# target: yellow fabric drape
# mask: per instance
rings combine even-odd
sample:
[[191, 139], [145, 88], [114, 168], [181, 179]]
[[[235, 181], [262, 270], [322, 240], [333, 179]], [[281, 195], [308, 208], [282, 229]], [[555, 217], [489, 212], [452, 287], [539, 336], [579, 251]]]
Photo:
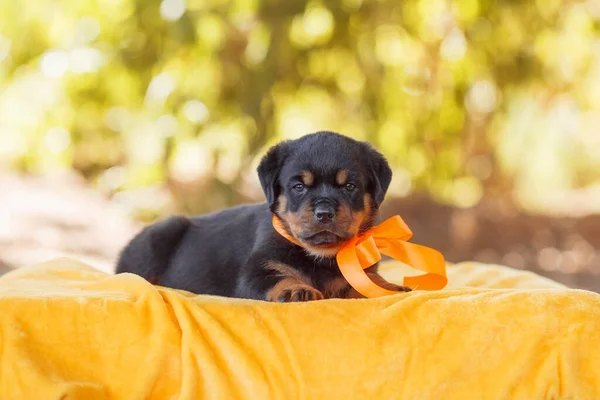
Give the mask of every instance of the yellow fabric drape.
[[[19, 269], [0, 278], [0, 399], [344, 399], [579, 399], [600, 399], [600, 296], [590, 292], [566, 289], [557, 283], [526, 273], [499, 267], [468, 263], [448, 267], [449, 287], [440, 291], [418, 291], [373, 299], [329, 300], [306, 303], [280, 304], [203, 296], [153, 286], [135, 275], [109, 276], [72, 260], [57, 260], [45, 264]], [[382, 274], [390, 280], [405, 275], [397, 263], [383, 263]]]

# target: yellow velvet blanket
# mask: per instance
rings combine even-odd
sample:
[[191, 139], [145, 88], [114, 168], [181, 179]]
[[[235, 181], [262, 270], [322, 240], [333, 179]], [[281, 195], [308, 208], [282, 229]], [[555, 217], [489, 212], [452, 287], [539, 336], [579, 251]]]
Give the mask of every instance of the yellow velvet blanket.
[[[133, 275], [110, 276], [68, 259], [13, 271], [0, 279], [0, 400], [19, 399], [349, 399], [600, 399], [600, 295], [570, 289], [534, 275], [505, 268], [468, 263], [449, 267], [450, 287], [438, 292], [417, 291], [390, 297], [365, 300], [328, 300], [310, 303], [276, 304], [201, 296], [155, 287]], [[386, 264], [384, 273], [393, 279], [398, 269], [397, 264]]]

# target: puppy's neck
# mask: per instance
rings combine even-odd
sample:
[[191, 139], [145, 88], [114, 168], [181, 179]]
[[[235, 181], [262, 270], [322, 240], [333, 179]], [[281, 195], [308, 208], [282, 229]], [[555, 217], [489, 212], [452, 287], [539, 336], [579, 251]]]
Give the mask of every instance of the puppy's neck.
[[358, 232], [358, 236], [363, 234], [374, 226], [376, 221], [378, 217], [378, 209], [373, 208], [370, 212], [369, 216], [363, 223], [359, 228]]
[[320, 253], [318, 252], [305, 247], [303, 247], [304, 252], [316, 262], [319, 263], [324, 263], [329, 264], [336, 265], [336, 259], [337, 251], [336, 253], [331, 255], [327, 254]]

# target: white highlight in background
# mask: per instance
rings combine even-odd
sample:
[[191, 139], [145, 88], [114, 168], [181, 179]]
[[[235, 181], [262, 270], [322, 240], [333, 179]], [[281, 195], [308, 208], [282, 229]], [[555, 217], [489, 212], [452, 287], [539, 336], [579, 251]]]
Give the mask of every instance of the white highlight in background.
[[69, 63], [68, 55], [65, 51], [61, 50], [49, 50], [42, 55], [40, 68], [42, 72], [46, 77], [53, 78], [59, 78], [63, 76], [68, 69]]
[[194, 123], [200, 123], [204, 122], [208, 119], [209, 115], [209, 111], [205, 104], [198, 100], [188, 100], [184, 105], [182, 111], [185, 118]]
[[168, 21], [175, 21], [182, 17], [185, 12], [186, 8], [185, 0], [163, 0], [160, 5], [160, 13], [163, 18]]

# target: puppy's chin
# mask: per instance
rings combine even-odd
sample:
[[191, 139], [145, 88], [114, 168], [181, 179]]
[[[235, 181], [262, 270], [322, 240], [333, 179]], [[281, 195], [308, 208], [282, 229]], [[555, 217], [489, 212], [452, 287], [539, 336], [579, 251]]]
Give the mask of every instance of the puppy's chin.
[[324, 231], [312, 232], [303, 232], [300, 236], [299, 234], [299, 239], [308, 244], [316, 246], [334, 246], [346, 240], [345, 238], [331, 231], [325, 230]]
[[318, 258], [334, 258], [339, 251], [352, 236], [347, 233], [337, 233], [328, 230], [316, 231], [318, 232], [305, 231], [295, 236], [302, 244], [307, 253]]

